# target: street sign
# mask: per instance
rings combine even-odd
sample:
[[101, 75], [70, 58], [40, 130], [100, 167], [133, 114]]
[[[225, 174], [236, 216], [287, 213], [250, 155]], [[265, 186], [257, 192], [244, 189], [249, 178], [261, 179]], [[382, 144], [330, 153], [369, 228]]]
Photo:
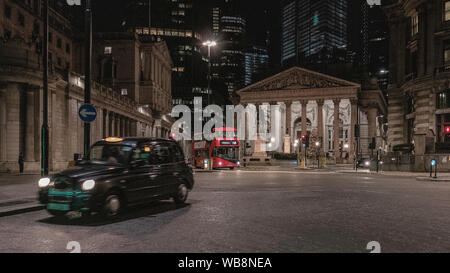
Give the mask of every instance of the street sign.
[[97, 111], [93, 105], [89, 104], [83, 104], [79, 109], [78, 113], [81, 120], [86, 123], [91, 123], [95, 121], [97, 116]]

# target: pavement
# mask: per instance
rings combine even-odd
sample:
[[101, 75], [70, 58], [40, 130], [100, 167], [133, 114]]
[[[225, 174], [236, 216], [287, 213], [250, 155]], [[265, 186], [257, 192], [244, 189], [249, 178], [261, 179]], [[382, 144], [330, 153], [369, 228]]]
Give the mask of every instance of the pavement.
[[38, 190], [37, 185], [40, 175], [32, 174], [25, 174], [21, 175], [17, 174], [0, 174], [0, 217], [27, 212], [30, 211], [43, 209], [37, 200], [37, 192]]
[[83, 253], [210, 253], [348, 253], [369, 253], [368, 246], [370, 242], [378, 242], [383, 253], [405, 252], [410, 253], [450, 252], [450, 218], [448, 214], [450, 207], [450, 183], [426, 183], [418, 181], [413, 177], [329, 172], [289, 171], [268, 170], [264, 171], [241, 170], [225, 171], [195, 174], [196, 184], [189, 197], [187, 205], [177, 206], [170, 200], [128, 209], [120, 218], [113, 221], [77, 218], [62, 220], [52, 217], [44, 210], [16, 214], [0, 218], [0, 252], [12, 252], [67, 253], [68, 242], [78, 242]]

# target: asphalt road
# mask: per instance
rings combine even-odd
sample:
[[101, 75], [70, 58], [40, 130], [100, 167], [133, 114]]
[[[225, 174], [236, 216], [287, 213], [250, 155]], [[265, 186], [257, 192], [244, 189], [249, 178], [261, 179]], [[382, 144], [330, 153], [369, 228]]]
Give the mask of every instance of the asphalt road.
[[169, 201], [131, 209], [116, 221], [74, 219], [60, 222], [43, 211], [32, 212], [0, 218], [0, 252], [69, 252], [66, 248], [69, 241], [79, 241], [82, 252], [224, 252], [228, 253], [255, 252], [357, 252], [368, 253], [367, 244], [372, 241], [380, 242], [382, 252], [450, 252], [450, 183], [417, 182], [413, 177], [395, 177], [328, 173], [264, 172], [225, 171], [216, 173], [196, 173], [196, 187], [190, 195], [188, 206], [177, 206]]

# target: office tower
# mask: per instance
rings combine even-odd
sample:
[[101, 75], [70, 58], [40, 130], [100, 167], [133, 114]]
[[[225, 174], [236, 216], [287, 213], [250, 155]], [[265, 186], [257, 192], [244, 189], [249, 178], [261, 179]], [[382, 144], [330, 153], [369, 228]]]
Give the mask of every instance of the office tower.
[[268, 69], [269, 57], [267, 48], [258, 46], [254, 46], [246, 51], [245, 56], [245, 86], [249, 85], [258, 81], [259, 80], [263, 79]]
[[282, 66], [301, 65], [315, 63], [344, 63], [345, 59], [347, 42], [347, 0], [286, 0], [282, 2], [282, 59]]
[[246, 34], [246, 21], [238, 10], [236, 1], [228, 0], [215, 1], [212, 11], [212, 29], [211, 31], [213, 38], [217, 43], [217, 48], [213, 50], [212, 59], [212, 74], [214, 78], [223, 80], [227, 88], [229, 97], [233, 96], [233, 93], [244, 86], [245, 76], [245, 48], [244, 41]]

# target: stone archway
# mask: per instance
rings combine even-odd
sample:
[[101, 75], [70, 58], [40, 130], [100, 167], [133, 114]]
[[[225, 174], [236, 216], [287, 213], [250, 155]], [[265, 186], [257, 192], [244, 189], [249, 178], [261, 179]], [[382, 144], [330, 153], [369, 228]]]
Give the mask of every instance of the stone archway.
[[[302, 129], [302, 117], [298, 117], [294, 122], [294, 129], [295, 135], [294, 133], [294, 138], [298, 138], [298, 136], [297, 132], [301, 132], [301, 134], [303, 134]], [[307, 118], [307, 123], [306, 121], [307, 127], [307, 133], [309, 133], [311, 134], [313, 130], [312, 122], [311, 120]]]

